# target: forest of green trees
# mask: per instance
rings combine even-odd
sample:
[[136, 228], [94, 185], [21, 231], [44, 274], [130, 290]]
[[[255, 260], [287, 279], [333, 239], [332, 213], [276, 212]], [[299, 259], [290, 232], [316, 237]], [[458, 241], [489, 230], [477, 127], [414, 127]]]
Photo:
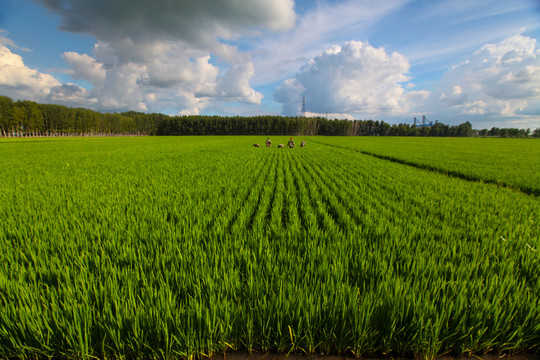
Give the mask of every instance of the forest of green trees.
[[410, 124], [389, 124], [383, 121], [365, 120], [331, 120], [320, 117], [316, 118], [290, 117], [272, 115], [232, 117], [199, 115], [187, 116], [171, 116], [155, 113], [126, 112], [120, 113], [103, 113], [82, 108], [74, 108], [51, 104], [41, 104], [23, 100], [15, 101], [5, 96], [0, 96], [0, 136], [97, 136], [120, 135], [321, 135], [344, 136], [426, 136], [459, 137], [481, 136], [486, 137], [540, 137], [540, 128], [533, 131], [514, 128], [496, 128], [475, 130], [469, 122], [453, 126], [437, 123], [432, 126], [421, 127]]

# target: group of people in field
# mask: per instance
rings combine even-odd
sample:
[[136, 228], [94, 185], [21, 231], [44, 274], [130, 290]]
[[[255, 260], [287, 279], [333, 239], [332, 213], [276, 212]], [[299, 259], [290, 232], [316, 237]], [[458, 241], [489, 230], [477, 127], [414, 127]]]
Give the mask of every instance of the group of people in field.
[[[287, 142], [287, 146], [290, 148], [294, 148], [295, 144], [292, 137], [291, 137], [289, 141]], [[272, 143], [270, 139], [271, 138], [267, 138], [265, 142], [266, 147], [271, 147]], [[302, 141], [300, 145], [301, 147], [305, 147], [306, 142], [304, 141]], [[279, 143], [278, 148], [284, 148], [284, 144], [280, 144]], [[260, 147], [260, 144], [253, 144], [255, 148], [256, 147]]]

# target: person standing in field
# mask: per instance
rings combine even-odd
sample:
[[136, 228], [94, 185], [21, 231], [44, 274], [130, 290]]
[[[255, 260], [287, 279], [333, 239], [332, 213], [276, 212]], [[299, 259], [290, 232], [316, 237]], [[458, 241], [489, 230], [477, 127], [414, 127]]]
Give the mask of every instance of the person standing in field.
[[267, 147], [271, 147], [272, 142], [271, 141], [268, 137], [265, 142], [266, 146]]
[[289, 149], [290, 148], [294, 148], [294, 144], [295, 145], [292, 136], [288, 142]]

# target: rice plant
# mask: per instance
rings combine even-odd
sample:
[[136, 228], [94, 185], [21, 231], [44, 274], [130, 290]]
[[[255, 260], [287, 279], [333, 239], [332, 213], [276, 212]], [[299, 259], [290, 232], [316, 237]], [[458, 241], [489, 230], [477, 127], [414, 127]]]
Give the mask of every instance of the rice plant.
[[[364, 154], [365, 138], [307, 138], [306, 148], [254, 148], [257, 137], [139, 137], [135, 138], [93, 138], [22, 141], [0, 140], [2, 175], [0, 185], [0, 357], [117, 358], [193, 358], [233, 351], [275, 351], [284, 353], [411, 356], [431, 358], [441, 354], [538, 353], [540, 340], [540, 200], [535, 196], [487, 182], [473, 181]], [[369, 139], [373, 146], [388, 147], [386, 140]], [[442, 169], [454, 167], [441, 156], [438, 166]], [[398, 148], [388, 148], [387, 153], [401, 154]], [[286, 143], [286, 137], [273, 139], [273, 143]], [[535, 144], [524, 139], [520, 147]]]

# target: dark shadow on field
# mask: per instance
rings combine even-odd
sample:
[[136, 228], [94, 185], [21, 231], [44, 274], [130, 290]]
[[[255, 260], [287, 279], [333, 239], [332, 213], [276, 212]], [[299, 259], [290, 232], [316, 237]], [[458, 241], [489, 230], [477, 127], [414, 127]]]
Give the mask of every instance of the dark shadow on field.
[[[357, 357], [344, 355], [321, 355], [315, 354], [311, 355], [301, 354], [273, 353], [261, 353], [255, 352], [251, 353], [245, 352], [233, 352], [210, 357], [211, 360], [346, 360], [353, 359], [376, 360], [424, 360], [426, 357], [415, 358], [396, 356], [361, 356]], [[435, 360], [540, 360], [540, 355], [526, 354], [516, 355], [499, 355], [493, 354], [464, 356], [452, 355], [447, 355], [437, 356]]]

